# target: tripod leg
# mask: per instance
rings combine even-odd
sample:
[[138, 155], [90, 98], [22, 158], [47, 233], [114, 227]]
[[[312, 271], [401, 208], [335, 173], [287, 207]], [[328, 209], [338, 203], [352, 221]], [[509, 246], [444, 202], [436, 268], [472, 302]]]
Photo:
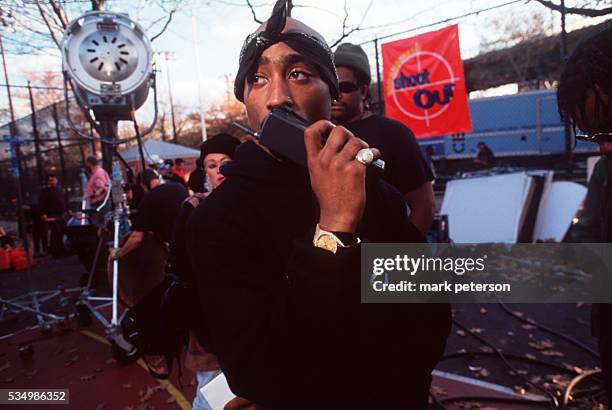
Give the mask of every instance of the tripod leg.
[[89, 277], [86, 289], [90, 290], [92, 283], [95, 273], [98, 262], [99, 257], [104, 241], [102, 230], [100, 228], [99, 233], [99, 238], [96, 251], [92, 265], [90, 269]]
[[37, 294], [32, 294], [32, 297], [33, 307], [37, 313], [37, 320], [38, 324], [42, 327], [45, 323], [44, 319], [43, 318], [41, 314], [40, 316], [40, 304], [36, 295]]
[[[113, 300], [112, 307], [112, 316], [111, 325], [118, 325], [118, 315], [117, 311], [118, 299], [118, 260], [114, 259], [113, 262], [113, 292], [112, 296]], [[114, 240], [113, 245], [115, 248], [119, 247], [119, 239], [120, 223], [119, 216], [115, 214], [114, 223]]]

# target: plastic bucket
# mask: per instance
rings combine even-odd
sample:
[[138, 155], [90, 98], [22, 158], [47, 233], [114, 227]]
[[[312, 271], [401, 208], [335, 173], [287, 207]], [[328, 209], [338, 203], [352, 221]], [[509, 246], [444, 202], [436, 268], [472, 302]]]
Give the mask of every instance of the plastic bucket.
[[[19, 248], [11, 251], [10, 255], [11, 263], [11, 267], [15, 270], [23, 270], [27, 269], [27, 264], [25, 252], [24, 248]], [[32, 255], [32, 251], [30, 248], [30, 261], [32, 266], [34, 266], [34, 259]]]
[[7, 270], [11, 268], [11, 259], [10, 252], [4, 249], [5, 248], [0, 248], [0, 271], [2, 271]]

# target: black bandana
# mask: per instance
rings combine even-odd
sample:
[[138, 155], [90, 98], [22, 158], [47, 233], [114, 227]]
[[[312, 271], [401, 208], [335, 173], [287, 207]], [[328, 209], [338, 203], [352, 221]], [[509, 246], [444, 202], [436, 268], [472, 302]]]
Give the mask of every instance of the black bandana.
[[244, 85], [246, 78], [254, 73], [257, 68], [258, 61], [265, 49], [278, 42], [283, 42], [314, 64], [319, 71], [322, 78], [329, 86], [332, 98], [338, 98], [338, 80], [335, 66], [333, 62], [333, 54], [328, 45], [316, 37], [302, 32], [292, 31], [282, 33], [286, 23], [286, 1], [278, 0], [274, 7], [272, 14], [267, 23], [265, 31], [252, 33], [246, 38], [241, 51], [239, 63], [239, 69], [235, 79], [234, 88], [235, 96], [239, 101], [244, 102]]

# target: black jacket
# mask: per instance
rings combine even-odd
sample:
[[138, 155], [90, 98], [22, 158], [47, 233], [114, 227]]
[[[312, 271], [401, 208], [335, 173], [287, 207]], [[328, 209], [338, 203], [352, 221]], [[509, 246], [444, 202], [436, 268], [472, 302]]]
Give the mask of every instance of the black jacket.
[[[199, 300], [210, 335], [210, 340], [202, 340], [205, 347], [216, 355], [234, 393], [270, 409], [417, 409], [426, 408], [431, 371], [442, 354], [450, 328], [450, 310], [448, 305], [380, 304], [361, 305], [360, 300], [360, 246], [343, 249], [335, 255], [312, 246], [312, 239], [318, 216], [306, 170], [279, 163], [266, 154], [251, 141], [240, 146], [233, 162], [223, 167], [222, 172], [229, 178], [193, 212], [188, 224], [188, 249], [196, 275]], [[362, 239], [374, 242], [420, 242], [423, 238], [408, 220], [405, 204], [400, 193], [389, 185], [373, 178], [367, 183], [367, 207], [358, 233]]]
[[192, 191], [197, 193], [201, 192], [205, 192], [204, 184], [205, 182], [205, 171], [200, 167], [198, 167], [190, 174], [188, 182], [188, 186]]
[[65, 194], [64, 189], [58, 186], [55, 187], [46, 187], [40, 192], [39, 203], [40, 213], [48, 216], [49, 217], [62, 217], [67, 210]]
[[603, 155], [595, 165], [591, 177], [589, 181], [587, 194], [584, 200], [583, 207], [578, 223], [571, 227], [570, 236], [571, 242], [588, 243], [592, 243], [609, 242], [612, 237], [612, 232], [611, 228], [612, 220], [612, 215], [608, 216], [607, 207], [610, 202], [608, 198], [610, 191], [609, 177], [612, 170], [612, 160]]

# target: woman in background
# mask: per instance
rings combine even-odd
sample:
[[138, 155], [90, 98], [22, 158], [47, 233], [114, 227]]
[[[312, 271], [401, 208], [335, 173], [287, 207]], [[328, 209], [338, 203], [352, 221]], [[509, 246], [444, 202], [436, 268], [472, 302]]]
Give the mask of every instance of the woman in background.
[[[225, 176], [220, 172], [220, 167], [232, 160], [235, 150], [240, 144], [239, 140], [227, 134], [219, 134], [204, 142], [201, 147], [200, 161], [202, 162], [206, 178], [206, 192], [197, 192], [184, 201], [174, 227], [173, 238], [170, 251], [170, 261], [173, 272], [187, 284], [190, 290], [195, 286], [195, 275], [191, 266], [186, 249], [185, 238], [185, 229], [186, 223], [193, 210], [215, 189], [225, 180]], [[191, 315], [190, 322], [198, 325], [197, 329], [192, 329], [184, 365], [189, 369], [196, 372], [198, 381], [193, 406], [193, 410], [207, 410], [211, 409], [199, 390], [221, 372], [220, 367], [215, 356], [207, 351], [197, 340], [206, 340], [205, 326], [202, 322], [199, 305], [194, 291], [192, 296], [193, 304], [190, 310]]]

